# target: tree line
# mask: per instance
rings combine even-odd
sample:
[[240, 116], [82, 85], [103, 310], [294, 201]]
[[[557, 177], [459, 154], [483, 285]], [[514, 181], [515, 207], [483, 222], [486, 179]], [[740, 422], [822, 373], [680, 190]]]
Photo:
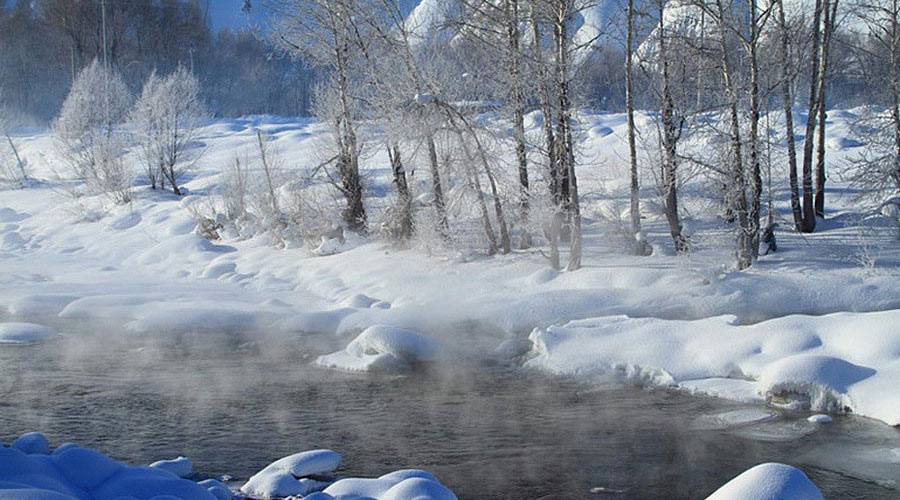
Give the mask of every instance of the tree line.
[[311, 89], [317, 73], [301, 60], [285, 57], [267, 39], [249, 31], [221, 30], [213, 34], [205, 11], [197, 0], [17, 0], [6, 9], [0, 1], [0, 97], [6, 107], [14, 110], [25, 122], [46, 123], [57, 115], [78, 73], [96, 59], [103, 59], [105, 37], [106, 57], [111, 67], [118, 71], [132, 92], [137, 92], [151, 73], [168, 74], [180, 66], [190, 69], [200, 79], [202, 96], [216, 116], [235, 116], [266, 113], [293, 116], [310, 115]]

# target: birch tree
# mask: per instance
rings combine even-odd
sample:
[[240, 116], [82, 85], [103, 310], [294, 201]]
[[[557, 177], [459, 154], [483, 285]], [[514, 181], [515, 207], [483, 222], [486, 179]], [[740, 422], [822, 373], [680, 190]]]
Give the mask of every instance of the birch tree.
[[336, 152], [336, 165], [340, 180], [339, 188], [346, 201], [346, 205], [342, 212], [342, 218], [349, 229], [359, 232], [365, 232], [368, 224], [364, 205], [362, 180], [360, 174], [360, 143], [358, 133], [358, 120], [357, 105], [352, 94], [359, 56], [352, 20], [359, 15], [354, 0], [266, 0], [265, 4], [273, 14], [275, 39], [281, 46], [298, 55], [303, 55], [328, 70], [327, 86], [320, 89], [325, 92], [333, 92], [333, 96], [326, 97], [325, 93], [319, 93], [320, 101], [315, 108], [319, 117], [331, 124]]

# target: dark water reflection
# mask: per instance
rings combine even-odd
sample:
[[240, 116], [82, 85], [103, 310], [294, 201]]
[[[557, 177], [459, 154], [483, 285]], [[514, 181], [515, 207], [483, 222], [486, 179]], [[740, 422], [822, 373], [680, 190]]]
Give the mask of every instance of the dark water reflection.
[[[398, 468], [417, 467], [431, 470], [463, 499], [703, 499], [732, 476], [760, 462], [775, 461], [798, 464], [796, 458], [854, 432], [900, 447], [897, 430], [861, 419], [843, 418], [806, 437], [772, 442], [737, 436], [732, 432], [691, 430], [691, 423], [699, 416], [737, 407], [730, 403], [664, 391], [615, 386], [601, 388], [501, 367], [443, 366], [403, 377], [350, 375], [309, 366], [313, 354], [296, 341], [273, 341], [260, 344], [231, 343], [200, 349], [185, 340], [154, 346], [116, 343], [82, 336], [38, 346], [0, 348], [0, 440], [7, 443], [24, 430], [42, 430], [55, 444], [72, 440], [136, 465], [183, 454], [193, 459], [196, 470], [209, 475], [230, 474], [243, 479], [280, 456], [322, 446], [342, 453], [345, 474], [373, 477]], [[900, 492], [816, 467], [803, 467], [829, 499], [900, 498]], [[805, 415], [781, 416], [782, 424], [800, 421]], [[600, 486], [619, 493], [591, 493]]]

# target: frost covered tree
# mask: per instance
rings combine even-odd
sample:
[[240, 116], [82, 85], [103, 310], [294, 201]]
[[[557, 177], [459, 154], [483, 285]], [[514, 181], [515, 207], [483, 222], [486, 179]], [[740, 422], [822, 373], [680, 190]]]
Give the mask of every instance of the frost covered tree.
[[858, 48], [860, 60], [867, 75], [878, 83], [882, 93], [874, 97], [888, 109], [884, 112], [866, 113], [855, 126], [855, 132], [866, 145], [861, 152], [849, 161], [845, 174], [852, 186], [869, 196], [874, 193], [882, 199], [900, 195], [900, 0], [859, 0], [854, 9], [855, 15], [868, 26], [868, 37]]
[[332, 127], [336, 152], [335, 161], [340, 180], [338, 187], [346, 201], [346, 206], [342, 212], [342, 217], [348, 228], [354, 231], [365, 232], [368, 224], [363, 197], [364, 193], [360, 170], [359, 105], [354, 94], [360, 59], [355, 29], [362, 25], [352, 21], [363, 14], [356, 9], [357, 3], [351, 0], [266, 0], [265, 4], [272, 13], [274, 21], [273, 31], [277, 42], [284, 48], [300, 56], [306, 57], [328, 71], [328, 76], [316, 96], [318, 101], [314, 106], [314, 113]]
[[178, 67], [173, 73], [163, 77], [152, 74], [144, 85], [141, 95], [130, 113], [130, 121], [139, 135], [140, 149], [152, 186], [155, 190], [157, 179], [163, 189], [167, 180], [176, 196], [182, 193], [177, 183], [188, 164], [189, 154], [192, 150], [198, 128], [207, 115], [206, 107], [200, 96], [200, 84], [196, 76], [184, 67]]
[[76, 78], [60, 112], [56, 125], [56, 134], [59, 140], [61, 154], [71, 168], [75, 176], [84, 183], [90, 194], [107, 194], [115, 201], [121, 203], [129, 201], [132, 182], [132, 171], [123, 159], [125, 143], [121, 126], [126, 119], [132, 104], [132, 96], [119, 73], [94, 60], [91, 64], [82, 70]]

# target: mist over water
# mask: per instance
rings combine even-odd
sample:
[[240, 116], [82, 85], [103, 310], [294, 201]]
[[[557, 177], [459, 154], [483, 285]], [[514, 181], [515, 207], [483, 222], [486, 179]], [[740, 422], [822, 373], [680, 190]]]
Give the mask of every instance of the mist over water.
[[[777, 461], [802, 466], [828, 499], [897, 498], [900, 492], [827, 470], [818, 451], [843, 439], [900, 448], [896, 430], [864, 419], [846, 417], [803, 437], [792, 430], [805, 427], [804, 415], [783, 415], [740, 431], [697, 428], [698, 417], [744, 407], [729, 402], [616, 384], [592, 385], [454, 357], [404, 376], [346, 374], [310, 365], [317, 355], [342, 347], [345, 340], [327, 336], [286, 337], [245, 334], [215, 335], [208, 333], [137, 337], [94, 325], [77, 325], [78, 333], [47, 344], [0, 348], [0, 441], [8, 443], [23, 431], [40, 430], [56, 445], [68, 440], [97, 449], [127, 463], [142, 464], [183, 455], [192, 459], [199, 474], [211, 476], [230, 474], [242, 481], [278, 457], [309, 449], [330, 447], [344, 456], [343, 474], [374, 477], [399, 468], [424, 468], [434, 473], [462, 499], [587, 498], [653, 499], [701, 499], [737, 474], [760, 462]], [[780, 429], [784, 439], [754, 439], [754, 435], [770, 436]], [[798, 462], [800, 456], [817, 457], [813, 466]]]

